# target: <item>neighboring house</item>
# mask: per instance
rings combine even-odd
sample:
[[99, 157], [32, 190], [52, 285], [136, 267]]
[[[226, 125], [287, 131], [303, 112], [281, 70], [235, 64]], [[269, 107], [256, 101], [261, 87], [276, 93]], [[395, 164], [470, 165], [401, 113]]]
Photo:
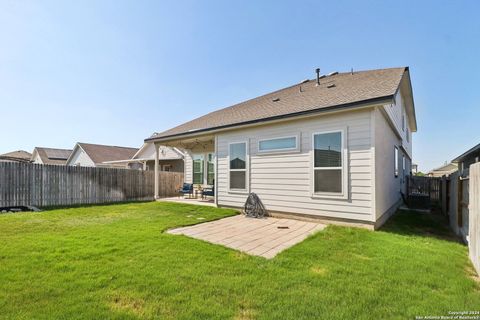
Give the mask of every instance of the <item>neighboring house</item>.
[[445, 175], [447, 176], [457, 171], [458, 169], [457, 165], [458, 164], [450, 162], [452, 163], [445, 164], [442, 166], [432, 170], [426, 174], [428, 175], [426, 176], [433, 177], [441, 177]]
[[[106, 162], [106, 163], [118, 165], [122, 165], [129, 169], [146, 170], [154, 170], [155, 156], [155, 147], [153, 143], [144, 143], [140, 149], [135, 154], [132, 158]], [[159, 146], [159, 167], [160, 171], [184, 172], [183, 153], [179, 149], [163, 146]]]
[[452, 159], [452, 163], [454, 163], [458, 164], [458, 168], [460, 175], [464, 177], [468, 177], [469, 175], [469, 168], [471, 164], [475, 163], [480, 161], [480, 144], [478, 144], [467, 151], [453, 160]]
[[411, 171], [413, 175], [416, 175], [418, 172], [418, 165], [413, 163], [411, 165]]
[[18, 162], [27, 163], [31, 161], [32, 154], [26, 151], [20, 150], [16, 151], [15, 151], [3, 154], [0, 155], [0, 162]]
[[[331, 74], [310, 80], [213, 112], [146, 139], [145, 142], [182, 148], [185, 152], [185, 181], [205, 185], [215, 184], [215, 200], [216, 206], [242, 208], [250, 192], [257, 194], [270, 214], [281, 216], [297, 216], [338, 221], [377, 228], [391, 216], [402, 202], [401, 193], [406, 188], [405, 177], [411, 173], [412, 145], [412, 133], [417, 131], [415, 111], [409, 71], [408, 67]], [[159, 183], [157, 177], [156, 186], [157, 196]]]
[[31, 161], [36, 164], [59, 165], [65, 165], [69, 156], [72, 152], [72, 150], [64, 149], [56, 149], [52, 148], [36, 147], [32, 153]]
[[134, 156], [138, 149], [136, 148], [102, 145], [85, 143], [77, 143], [67, 161], [67, 165], [72, 166], [97, 167], [126, 168], [125, 163], [114, 163], [115, 161], [129, 159]]

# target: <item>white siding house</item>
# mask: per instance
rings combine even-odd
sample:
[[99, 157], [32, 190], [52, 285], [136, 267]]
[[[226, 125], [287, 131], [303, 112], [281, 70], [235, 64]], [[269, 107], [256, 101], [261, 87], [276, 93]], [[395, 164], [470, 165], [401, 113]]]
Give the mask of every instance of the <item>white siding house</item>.
[[401, 203], [401, 192], [405, 192], [405, 177], [411, 173], [412, 141], [411, 133], [416, 131], [415, 112], [408, 68], [394, 68], [350, 73], [340, 73], [301, 83], [212, 113], [152, 137], [145, 141], [172, 146], [182, 146], [185, 150], [185, 182], [194, 184], [215, 186], [215, 203], [221, 207], [242, 208], [251, 191], [257, 194], [270, 214], [280, 216], [290, 216], [366, 226], [375, 229], [385, 222]]
[[32, 153], [31, 162], [36, 164], [57, 165], [65, 165], [68, 159], [72, 152], [72, 150], [66, 149], [47, 148], [43, 147], [35, 147]]
[[[128, 168], [135, 169], [150, 170], [154, 170], [155, 158], [155, 147], [153, 143], [145, 143], [132, 158], [127, 160], [118, 161], [115, 163], [125, 163]], [[176, 148], [172, 148], [163, 146], [159, 146], [159, 159], [160, 171], [184, 172], [184, 164], [183, 159], [184, 155], [182, 151]]]
[[65, 165], [71, 166], [94, 167], [107, 167], [126, 168], [126, 163], [117, 163], [117, 161], [131, 158], [139, 149], [134, 148], [115, 146], [81, 143], [77, 143], [67, 160]]

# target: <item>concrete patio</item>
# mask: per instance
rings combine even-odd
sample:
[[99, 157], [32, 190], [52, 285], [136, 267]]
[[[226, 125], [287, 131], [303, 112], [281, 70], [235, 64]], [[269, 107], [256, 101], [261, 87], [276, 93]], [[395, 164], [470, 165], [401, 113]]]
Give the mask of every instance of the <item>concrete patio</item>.
[[204, 199], [191, 197], [193, 198], [177, 197], [170, 197], [168, 198], [163, 198], [157, 199], [157, 201], [162, 202], [172, 202], [177, 203], [190, 204], [208, 206], [216, 207], [216, 206], [213, 199], [211, 198]]
[[287, 219], [281, 219], [269, 217], [261, 219], [249, 218], [243, 215], [239, 215], [215, 221], [169, 230], [168, 233], [178, 235], [183, 235], [221, 245], [253, 255], [260, 256], [267, 258], [272, 258], [280, 252], [302, 241], [310, 235], [325, 228], [324, 224]]

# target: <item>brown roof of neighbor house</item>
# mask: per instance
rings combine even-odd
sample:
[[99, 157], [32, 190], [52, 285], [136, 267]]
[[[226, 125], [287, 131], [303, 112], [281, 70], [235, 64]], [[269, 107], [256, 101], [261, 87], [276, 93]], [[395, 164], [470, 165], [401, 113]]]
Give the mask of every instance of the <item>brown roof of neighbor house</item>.
[[451, 173], [458, 170], [458, 167], [456, 163], [451, 163], [445, 164], [442, 166], [434, 169], [427, 173], [430, 174], [434, 174], [436, 173], [440, 175], [440, 176], [444, 174], [445, 173]]
[[317, 86], [316, 80], [307, 80], [289, 87], [213, 112], [163, 132], [155, 134], [144, 141], [150, 141], [162, 138], [172, 137], [241, 125], [272, 120], [315, 112], [351, 107], [366, 103], [384, 102], [388, 99], [392, 99], [397, 92], [404, 74], [408, 72], [408, 67], [349, 72], [333, 74], [320, 79], [320, 85]]
[[46, 164], [65, 165], [69, 156], [70, 156], [72, 150], [66, 149], [60, 149], [40, 147], [36, 147], [35, 149], [44, 164]]
[[138, 150], [138, 148], [123, 147], [117, 146], [113, 146], [93, 144], [83, 143], [77, 143], [88, 155], [92, 160], [95, 164], [111, 161], [130, 159], [133, 157]]
[[31, 158], [32, 154], [26, 151], [22, 150], [17, 150], [19, 151], [15, 151], [6, 153], [0, 155], [0, 159], [10, 160], [15, 161], [29, 162]]

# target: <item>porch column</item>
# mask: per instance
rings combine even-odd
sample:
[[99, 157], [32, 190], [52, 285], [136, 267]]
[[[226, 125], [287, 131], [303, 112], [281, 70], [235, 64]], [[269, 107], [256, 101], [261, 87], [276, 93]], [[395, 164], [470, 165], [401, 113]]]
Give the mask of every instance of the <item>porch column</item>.
[[155, 156], [154, 173], [155, 177], [154, 178], [154, 197], [155, 199], [159, 199], [159, 155], [159, 146], [156, 144], [154, 144], [155, 152]]

